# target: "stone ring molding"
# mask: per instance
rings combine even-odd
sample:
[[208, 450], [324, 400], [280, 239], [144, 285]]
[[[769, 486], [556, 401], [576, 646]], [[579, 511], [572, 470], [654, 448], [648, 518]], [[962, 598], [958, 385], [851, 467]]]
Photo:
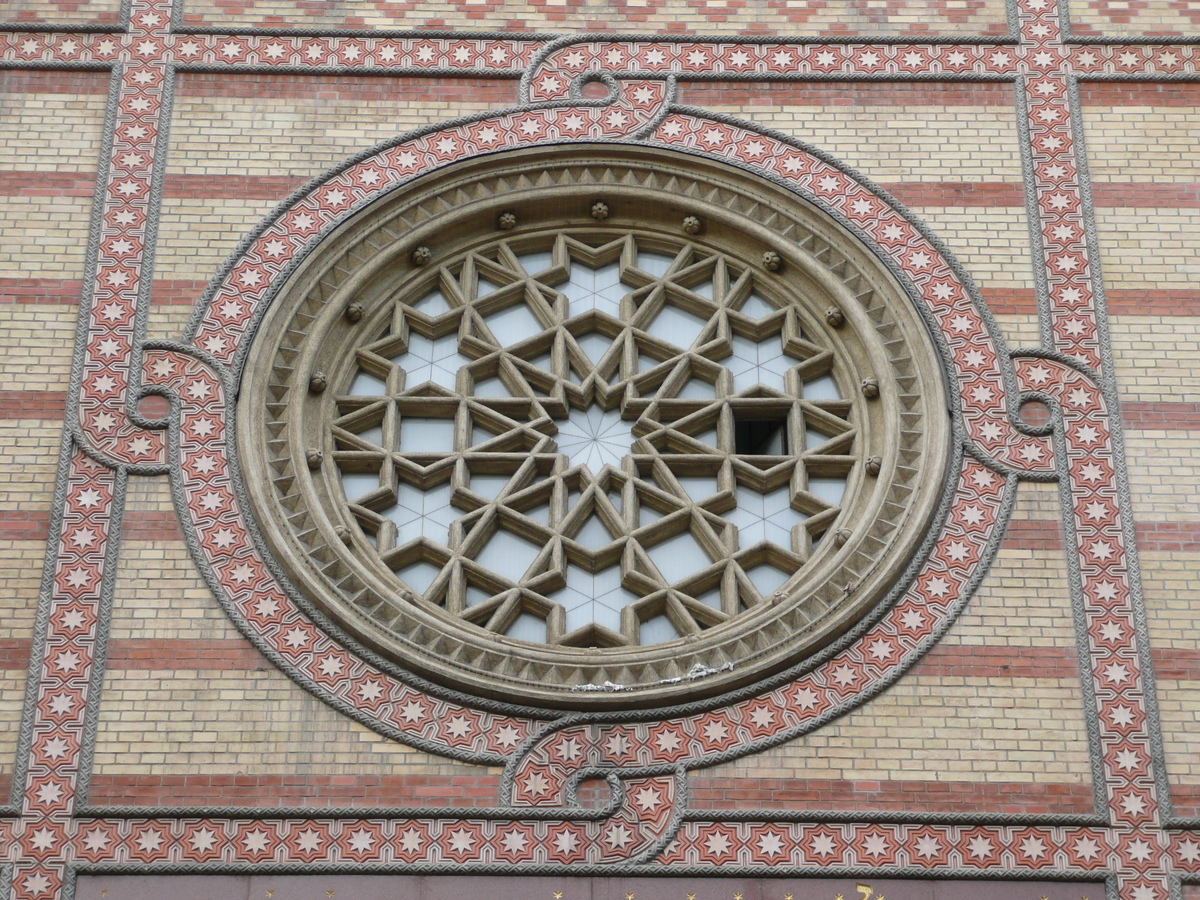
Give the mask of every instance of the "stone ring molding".
[[[904, 565], [850, 617], [831, 630], [834, 641], [807, 660], [774, 662], [749, 683], [725, 685], [734, 692], [698, 700], [665, 691], [653, 712], [593, 712], [593, 720], [617, 723], [587, 731], [577, 768], [680, 768], [746, 753], [809, 730], [876, 694], [921, 656], [955, 619], [998, 545], [1018, 475], [1045, 478], [1055, 475], [1049, 438], [1013, 427], [1015, 383], [1005, 352], [969, 282], [938, 244], [889, 198], [819, 153], [747, 124], [670, 106], [664, 81], [620, 82], [618, 95], [605, 105], [555, 103], [479, 116], [399, 139], [346, 164], [292, 198], [242, 247], [210, 289], [189, 330], [188, 347], [148, 347], [143, 360], [144, 389], [172, 394], [176, 490], [200, 566], [233, 620], [258, 648], [300, 684], [336, 708], [384, 734], [426, 750], [474, 762], [498, 764], [525, 747], [512, 772], [513, 800], [522, 805], [566, 804], [569, 773], [547, 762], [574, 718], [559, 719], [542, 697], [518, 705], [456, 692], [424, 674], [411, 675], [369, 635], [351, 634], [288, 587], [288, 578], [258, 538], [239, 471], [232, 399], [248, 368], [249, 346], [281, 288], [342, 225], [410, 182], [500, 150], [535, 154], [608, 145], [647, 155], [676, 151], [701, 165], [754, 174], [775, 190], [785, 189], [862, 247], [927, 328], [946, 384], [943, 400], [951, 416], [945, 438], [945, 474], [925, 512], [935, 523], [920, 541], [909, 539]], [[601, 200], [603, 192], [578, 190], [576, 200]], [[860, 303], [847, 318], [865, 315]]]

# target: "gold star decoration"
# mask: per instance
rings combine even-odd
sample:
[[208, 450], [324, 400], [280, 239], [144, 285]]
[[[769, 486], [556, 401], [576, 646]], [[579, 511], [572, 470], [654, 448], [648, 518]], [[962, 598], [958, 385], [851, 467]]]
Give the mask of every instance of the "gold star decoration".
[[275, 892], [273, 889], [269, 889], [267, 890], [266, 891], [266, 896], [269, 898], [274, 896]]
[[787, 893], [789, 894], [785, 894], [784, 900], [793, 900], [793, 894], [791, 893]]
[[687, 895], [687, 900], [696, 900], [696, 894], [690, 891]]
[[101, 896], [107, 896], [109, 892], [108, 889], [102, 889], [100, 893], [101, 893]]
[[554, 900], [562, 900], [563, 896], [563, 891], [554, 891], [553, 896]]
[[742, 893], [738, 892], [733, 895], [733, 900], [743, 900], [743, 896]]
[[334, 890], [327, 890], [326, 892], [326, 896], [328, 897], [332, 897], [336, 894]]
[[635, 900], [635, 894], [631, 892], [627, 892], [626, 895], [626, 900]]

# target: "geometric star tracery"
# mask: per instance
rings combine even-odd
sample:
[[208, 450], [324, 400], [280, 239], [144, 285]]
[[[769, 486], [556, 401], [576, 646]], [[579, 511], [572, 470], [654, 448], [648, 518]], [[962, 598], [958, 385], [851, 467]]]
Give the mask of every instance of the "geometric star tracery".
[[[794, 311], [764, 299], [747, 267], [690, 243], [640, 250], [633, 235], [621, 234], [598, 247], [561, 232], [547, 248], [516, 252], [504, 241], [431, 274], [436, 280], [407, 304], [396, 301], [384, 333], [358, 350], [358, 370], [337, 400], [333, 437], [350, 511], [370, 543], [412, 593], [490, 630], [536, 640], [558, 643], [620, 644], [663, 639], [705, 629], [761, 601], [804, 564], [839, 512], [836, 494], [816, 484], [843, 483], [855, 461], [851, 402], [838, 398], [830, 352], [802, 333]], [[748, 415], [776, 420], [782, 439], [761, 457], [738, 445], [738, 423]], [[668, 577], [656, 562], [669, 552], [680, 555], [686, 577]], [[771, 567], [744, 555], [763, 543], [774, 547]], [[740, 573], [712, 595], [713, 573], [730, 568]], [[615, 600], [634, 611], [633, 625], [616, 613]], [[599, 585], [605, 601], [587, 599], [588, 585]], [[820, 458], [810, 486], [809, 456]], [[499, 559], [504, 573], [484, 564]], [[779, 515], [766, 515], [763, 497]]]

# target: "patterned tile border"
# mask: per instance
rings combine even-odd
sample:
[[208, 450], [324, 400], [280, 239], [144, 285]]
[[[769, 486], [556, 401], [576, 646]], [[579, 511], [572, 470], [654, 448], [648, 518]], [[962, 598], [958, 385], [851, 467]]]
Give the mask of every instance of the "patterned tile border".
[[[169, 3], [135, 0], [119, 32], [43, 29], [0, 32], [0, 65], [9, 68], [107, 68], [114, 78], [62, 460], [34, 645], [13, 808], [0, 821], [0, 847], [9, 848], [0, 888], [17, 898], [70, 897], [76, 870], [169, 871], [289, 870], [790, 872], [1088, 879], [1103, 875], [1121, 900], [1179, 898], [1181, 880], [1200, 881], [1200, 822], [1171, 821], [1156, 712], [1075, 85], [1078, 78], [1160, 80], [1200, 78], [1200, 44], [1146, 42], [1070, 44], [1052, 0], [1018, 0], [1019, 41], [796, 41], [585, 35], [551, 40], [501, 35], [245, 34], [172, 32]], [[338, 643], [284, 590], [247, 528], [228, 442], [228, 397], [246, 339], [275, 282], [327, 229], [380, 192], [465, 153], [577, 140], [646, 141], [731, 161], [788, 185], [819, 204], [880, 250], [938, 334], [957, 398], [962, 445], [938, 530], [897, 597], [825, 656], [785, 679], [706, 706], [645, 716], [564, 717], [554, 723], [437, 694]], [[1060, 481], [1098, 799], [1095, 817], [988, 822], [969, 813], [920, 817], [688, 812], [685, 771], [807, 732], [884, 688], [933, 643], [964, 603], [998, 543], [1018, 477]], [[348, 811], [90, 810], [84, 809], [126, 477], [170, 470], [182, 519], [215, 589], [254, 644], [312, 692], [385, 734], [449, 756], [506, 766], [497, 810]], [[520, 77], [520, 105], [411, 135], [358, 157], [293, 195], [235, 254], [198, 309], [186, 344], [142, 344], [174, 70], [191, 67], [230, 72], [426, 73]], [[921, 226], [871, 185], [818, 153], [751, 124], [672, 105], [675, 80], [1002, 79], [1018, 87], [1044, 347], [1008, 353], [968, 279]], [[580, 778], [608, 777], [614, 802], [594, 813], [572, 805]], [[1030, 397], [1050, 403], [1056, 416], [1042, 431], [1018, 426], [1014, 407]], [[173, 398], [170, 420], [149, 423], [136, 416], [136, 400], [147, 391]], [[583, 101], [575, 90], [588, 77], [602, 77], [614, 91], [608, 101]]]

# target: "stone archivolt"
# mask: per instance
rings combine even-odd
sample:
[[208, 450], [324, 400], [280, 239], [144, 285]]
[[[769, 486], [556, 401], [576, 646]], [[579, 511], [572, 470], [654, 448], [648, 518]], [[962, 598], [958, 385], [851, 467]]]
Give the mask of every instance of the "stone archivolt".
[[935, 354], [921, 324], [883, 268], [836, 224], [786, 192], [728, 168], [661, 151], [591, 147], [569, 152], [534, 151], [462, 164], [377, 202], [329, 237], [281, 292], [257, 339], [241, 416], [251, 488], [265, 533], [298, 587], [356, 635], [404, 664], [455, 686], [544, 704], [596, 706], [657, 703], [743, 684], [795, 661], [846, 629], [892, 585], [923, 532], [940, 479], [947, 437]]

